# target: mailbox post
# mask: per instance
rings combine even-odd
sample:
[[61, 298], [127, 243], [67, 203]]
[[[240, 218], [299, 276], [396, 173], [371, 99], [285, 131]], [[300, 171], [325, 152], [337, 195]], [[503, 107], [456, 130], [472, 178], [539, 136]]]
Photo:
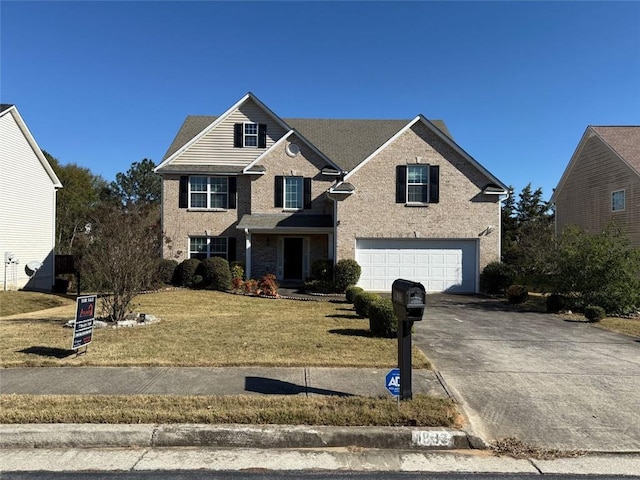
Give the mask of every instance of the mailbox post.
[[411, 382], [412, 376], [411, 353], [411, 331], [413, 326], [413, 322], [422, 320], [426, 301], [426, 292], [424, 286], [420, 283], [402, 279], [396, 279], [392, 285], [392, 300], [395, 316], [396, 314], [398, 325], [398, 366], [400, 370], [400, 400], [408, 400], [412, 398], [412, 389]]

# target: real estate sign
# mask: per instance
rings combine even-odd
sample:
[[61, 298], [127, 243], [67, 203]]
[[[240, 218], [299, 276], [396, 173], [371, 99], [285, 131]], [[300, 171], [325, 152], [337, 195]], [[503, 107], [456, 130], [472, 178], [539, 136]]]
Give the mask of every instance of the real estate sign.
[[77, 304], [73, 338], [72, 349], [76, 349], [91, 343], [94, 323], [97, 296], [96, 295], [77, 297]]

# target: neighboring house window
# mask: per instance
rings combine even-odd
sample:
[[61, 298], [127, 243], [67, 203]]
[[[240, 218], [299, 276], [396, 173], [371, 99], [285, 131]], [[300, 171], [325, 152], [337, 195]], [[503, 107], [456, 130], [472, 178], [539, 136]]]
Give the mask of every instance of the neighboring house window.
[[612, 192], [611, 197], [611, 207], [613, 212], [617, 211], [621, 211], [625, 210], [625, 190], [621, 190]]
[[439, 202], [439, 166], [435, 165], [400, 165], [396, 167], [396, 203], [404, 203], [408, 205], [420, 205]]
[[238, 148], [249, 147], [266, 148], [266, 138], [267, 128], [266, 124], [262, 124], [246, 122], [247, 123], [238, 123], [234, 125], [234, 147]]
[[202, 260], [212, 257], [220, 257], [230, 261], [235, 260], [235, 237], [205, 237], [190, 237], [189, 242], [189, 258], [196, 258]]
[[283, 208], [289, 210], [295, 210], [310, 209], [312, 206], [312, 200], [311, 196], [312, 182], [311, 178], [307, 178], [296, 176], [275, 176], [275, 197], [274, 206], [277, 208]]
[[236, 209], [236, 177], [184, 176], [180, 178], [179, 208], [204, 209], [217, 210]]

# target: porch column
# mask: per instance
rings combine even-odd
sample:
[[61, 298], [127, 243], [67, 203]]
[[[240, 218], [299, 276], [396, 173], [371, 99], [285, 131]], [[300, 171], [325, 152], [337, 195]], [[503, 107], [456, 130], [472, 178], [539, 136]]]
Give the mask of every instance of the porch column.
[[251, 234], [249, 230], [245, 228], [245, 278], [251, 278], [251, 259], [252, 255], [251, 240]]

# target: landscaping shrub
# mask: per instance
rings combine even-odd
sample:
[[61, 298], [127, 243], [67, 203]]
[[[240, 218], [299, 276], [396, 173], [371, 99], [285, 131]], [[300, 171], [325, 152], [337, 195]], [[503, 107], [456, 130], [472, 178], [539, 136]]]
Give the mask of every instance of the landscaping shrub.
[[397, 318], [394, 312], [392, 301], [388, 298], [383, 298], [379, 296], [370, 303], [368, 311], [370, 329], [373, 335], [388, 338], [393, 337], [397, 335]]
[[568, 303], [565, 297], [561, 295], [557, 294], [552, 294], [547, 297], [546, 302], [546, 311], [549, 313], [558, 313], [561, 311], [566, 309]]
[[357, 314], [361, 317], [369, 317], [369, 308], [370, 304], [378, 298], [381, 297], [377, 294], [370, 292], [362, 291], [364, 292], [357, 293], [354, 297], [354, 306]]
[[513, 283], [514, 275], [512, 267], [504, 263], [498, 262], [491, 262], [483, 270], [480, 276], [480, 290], [489, 294], [498, 294], [502, 293]]
[[191, 258], [185, 260], [178, 265], [175, 270], [174, 275], [173, 281], [174, 285], [179, 286], [192, 288], [196, 284], [195, 279], [196, 271], [200, 263], [200, 260], [195, 258]]
[[173, 280], [174, 273], [178, 265], [178, 261], [171, 259], [161, 259], [158, 265], [157, 274], [156, 280], [158, 284], [162, 285], [171, 284]]
[[342, 259], [337, 262], [335, 269], [335, 282], [336, 292], [343, 293], [349, 285], [355, 285], [359, 280], [361, 273], [361, 267], [355, 260], [349, 259]]
[[259, 290], [262, 295], [271, 296], [276, 296], [279, 285], [278, 284], [275, 275], [271, 274], [267, 274], [262, 277], [259, 283]]
[[227, 291], [231, 289], [231, 272], [229, 268], [229, 264], [226, 259], [219, 257], [210, 257], [201, 262], [196, 272], [197, 274], [202, 276], [202, 281], [201, 288], [211, 289], [209, 290]]
[[585, 317], [591, 322], [597, 322], [605, 318], [606, 314], [604, 308], [597, 306], [590, 305], [585, 307], [584, 312]]
[[237, 262], [231, 263], [231, 282], [233, 291], [237, 292], [242, 290], [244, 285], [244, 270], [243, 265]]
[[353, 285], [351, 285], [347, 287], [345, 291], [346, 297], [347, 302], [353, 304], [355, 295], [359, 293], [364, 292], [364, 289], [360, 287]]
[[509, 303], [516, 304], [523, 303], [529, 299], [528, 291], [526, 287], [522, 285], [514, 284], [509, 287], [506, 292], [508, 299]]
[[316, 260], [312, 263], [311, 270], [312, 279], [316, 280], [327, 281], [331, 282], [333, 278], [333, 262], [329, 260], [323, 259], [321, 260]]
[[253, 279], [247, 279], [244, 283], [244, 292], [248, 294], [253, 294], [257, 293], [258, 289], [258, 284], [257, 280]]

